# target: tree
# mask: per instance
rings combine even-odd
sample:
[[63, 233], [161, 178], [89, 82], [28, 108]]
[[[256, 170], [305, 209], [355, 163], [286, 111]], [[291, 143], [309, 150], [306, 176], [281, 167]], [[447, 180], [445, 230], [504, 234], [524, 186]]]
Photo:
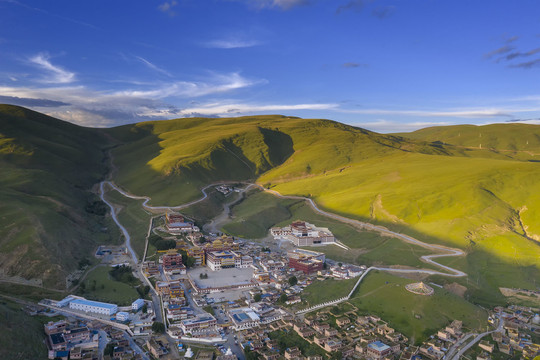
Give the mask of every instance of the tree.
[[182, 263], [188, 268], [190, 268], [194, 266], [196, 261], [194, 257], [188, 256], [187, 252], [184, 250], [179, 250], [179, 252], [182, 256]]
[[106, 346], [104, 350], [104, 355], [108, 355], [112, 357], [115, 346], [115, 344], [113, 342], [109, 342]]
[[165, 325], [163, 323], [159, 322], [154, 322], [152, 325], [152, 331], [155, 333], [164, 333], [165, 331]]
[[259, 293], [258, 293], [256, 294], [255, 294], [253, 298], [255, 302], [257, 302], [261, 301], [262, 297], [263, 296]]
[[148, 307], [146, 303], [145, 303], [142, 308], [142, 312], [145, 314], [147, 313], [148, 309]]
[[295, 286], [298, 282], [298, 278], [297, 280], [296, 276], [293, 276], [289, 278], [288, 281], [291, 286]]
[[282, 293], [281, 296], [280, 296], [278, 301], [281, 303], [285, 303], [288, 299], [288, 296], [284, 293]]
[[341, 267], [344, 265], [340, 262], [338, 262], [338, 266]]

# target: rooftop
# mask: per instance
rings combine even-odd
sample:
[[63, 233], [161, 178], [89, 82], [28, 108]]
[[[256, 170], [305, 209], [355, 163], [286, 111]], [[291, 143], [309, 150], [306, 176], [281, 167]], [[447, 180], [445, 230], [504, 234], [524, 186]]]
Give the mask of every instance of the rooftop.
[[368, 345], [368, 347], [378, 351], [381, 352], [390, 348], [389, 346], [385, 344], [380, 341], [376, 341]]
[[99, 307], [110, 309], [116, 309], [117, 305], [116, 304], [112, 304], [95, 301], [83, 299], [76, 299], [72, 301], [71, 302], [71, 303]]

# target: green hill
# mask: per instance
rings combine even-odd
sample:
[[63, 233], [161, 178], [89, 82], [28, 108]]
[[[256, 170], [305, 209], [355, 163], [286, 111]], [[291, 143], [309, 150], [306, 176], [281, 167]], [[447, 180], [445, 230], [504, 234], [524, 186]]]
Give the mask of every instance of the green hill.
[[198, 197], [202, 186], [209, 183], [228, 180], [254, 180], [272, 168], [277, 177], [287, 179], [292, 176], [303, 177], [344, 167], [359, 161], [399, 152], [415, 151], [425, 153], [446, 154], [447, 150], [441, 146], [375, 133], [327, 120], [309, 120], [275, 115], [250, 117], [214, 119], [202, 118], [147, 122], [110, 129], [108, 134], [125, 143], [113, 150], [114, 162], [118, 169], [115, 179], [119, 184], [136, 193], [148, 194], [156, 204], [175, 204]]
[[480, 126], [470, 125], [448, 126], [431, 127], [422, 129], [408, 133], [400, 133], [396, 135], [414, 139], [432, 142], [440, 142], [453, 145], [470, 150], [475, 149], [488, 149], [495, 153], [505, 156], [517, 159], [532, 160], [540, 160], [540, 138], [538, 125], [524, 124], [514, 123], [516, 124], [495, 124]]
[[[491, 126], [483, 137], [500, 140], [476, 148], [437, 137], [416, 137], [408, 134], [384, 135], [326, 120], [302, 119], [279, 116], [264, 116], [223, 119], [181, 119], [162, 122], [150, 122], [114, 129], [110, 133], [126, 143], [113, 151], [118, 168], [117, 182], [132, 192], [152, 196], [154, 204], [177, 204], [200, 196], [198, 190], [204, 184], [222, 180], [252, 180], [285, 194], [310, 196], [325, 209], [348, 216], [384, 225], [427, 241], [460, 247], [469, 251], [466, 259], [446, 259], [475, 277], [474, 284], [468, 284], [479, 300], [501, 299], [497, 287], [502, 286], [534, 287], [534, 283], [529, 280], [540, 276], [540, 225], [536, 220], [540, 211], [537, 190], [540, 180], [540, 168], [517, 142], [525, 131], [529, 135], [530, 151], [536, 143], [531, 138], [539, 137], [540, 127], [522, 127], [517, 124]], [[267, 214], [263, 207], [255, 210], [255, 214]], [[268, 141], [270, 130], [275, 142]], [[277, 149], [281, 156], [270, 156]], [[447, 132], [456, 132], [450, 127]]]
[[0, 105], [0, 223], [0, 268], [7, 275], [41, 280], [45, 286], [65, 287], [64, 277], [70, 272], [76, 269], [80, 260], [91, 257], [92, 250], [98, 242], [109, 240], [109, 235], [100, 232], [106, 218], [91, 213], [91, 206], [98, 198], [89, 191], [106, 173], [102, 148], [109, 141], [96, 130], [84, 128], [22, 108], [8, 105]]
[[[223, 181], [254, 181], [283, 193], [309, 196], [325, 209], [348, 216], [384, 225], [426, 241], [456, 246], [467, 250], [468, 256], [442, 260], [469, 273], [470, 277], [461, 281], [478, 301], [502, 301], [496, 287], [535, 287], [533, 280], [540, 277], [540, 225], [537, 221], [540, 211], [540, 195], [535, 191], [540, 184], [539, 167], [534, 157], [540, 145], [540, 127], [514, 124], [479, 127], [465, 126], [426, 129], [409, 134], [383, 135], [328, 120], [295, 118], [276, 115], [213, 119], [201, 118], [146, 122], [109, 129], [86, 129], [17, 107], [1, 106], [0, 111], [0, 163], [3, 171], [0, 175], [0, 217], [3, 226], [0, 230], [0, 267], [10, 274], [42, 278], [48, 283], [57, 285], [98, 242], [108, 241], [117, 235], [99, 231], [104, 225], [104, 218], [84, 210], [96, 200], [88, 190], [107, 173], [104, 149], [112, 147], [114, 181], [133, 194], [150, 196], [155, 205], [176, 205], [200, 197], [200, 189], [207, 184]], [[254, 226], [251, 231], [261, 233], [274, 222], [284, 221], [289, 215], [279, 203], [271, 205], [253, 200], [245, 209], [253, 209], [253, 215], [243, 214]], [[479, 130], [487, 141], [481, 148], [474, 143]]]

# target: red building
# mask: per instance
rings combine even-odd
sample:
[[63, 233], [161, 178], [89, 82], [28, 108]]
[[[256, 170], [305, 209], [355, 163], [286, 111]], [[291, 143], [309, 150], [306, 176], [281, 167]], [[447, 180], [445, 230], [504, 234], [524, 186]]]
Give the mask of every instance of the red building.
[[306, 274], [310, 274], [322, 270], [325, 259], [324, 254], [312, 251], [304, 250], [300, 249], [296, 249], [288, 252], [289, 264], [288, 262], [289, 268], [294, 268], [295, 270], [304, 272]]
[[182, 255], [174, 252], [170, 252], [162, 256], [163, 269], [165, 273], [181, 273], [181, 274], [186, 272], [186, 268], [182, 261]]

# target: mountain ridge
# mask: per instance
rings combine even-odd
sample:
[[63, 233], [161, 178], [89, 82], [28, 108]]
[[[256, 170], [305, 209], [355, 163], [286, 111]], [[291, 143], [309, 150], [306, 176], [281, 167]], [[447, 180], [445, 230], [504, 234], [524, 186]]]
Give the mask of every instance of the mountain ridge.
[[[362, 220], [376, 223], [416, 236], [425, 241], [460, 247], [469, 253], [463, 260], [448, 260], [480, 279], [492, 289], [509, 283], [511, 277], [524, 287], [529, 286], [520, 269], [529, 266], [534, 274], [539, 274], [540, 265], [535, 259], [540, 253], [532, 241], [540, 232], [534, 220], [540, 214], [534, 189], [538, 186], [539, 170], [533, 155], [523, 155], [518, 145], [513, 153], [503, 153], [497, 149], [466, 148], [467, 143], [455, 145], [440, 136], [420, 132], [408, 137], [404, 134], [381, 134], [329, 120], [296, 118], [279, 115], [251, 116], [236, 118], [196, 118], [146, 122], [105, 129], [82, 128], [46, 117], [40, 123], [50, 124], [48, 142], [31, 132], [25, 135], [28, 126], [5, 125], [11, 111], [22, 112], [20, 116], [35, 117], [36, 113], [5, 106], [0, 108], [0, 163], [12, 174], [0, 180], [7, 184], [0, 196], [8, 197], [8, 191], [18, 195], [22, 190], [36, 208], [22, 220], [46, 218], [52, 207], [43, 206], [41, 196], [48, 196], [71, 209], [86, 203], [92, 196], [91, 187], [109, 171], [104, 154], [110, 153], [115, 167], [114, 182], [133, 193], [151, 197], [154, 205], [177, 205], [199, 197], [202, 186], [219, 181], [252, 181], [285, 194], [309, 196], [326, 210]], [[81, 219], [92, 218], [93, 230], [105, 222], [104, 218], [76, 210], [71, 212]], [[61, 167], [76, 164], [81, 155], [88, 156], [84, 171], [69, 172]], [[44, 178], [22, 179], [26, 174], [40, 170], [39, 166], [51, 167]], [[497, 278], [481, 269], [497, 265], [509, 273]], [[85, 138], [81, 149], [66, 135], [71, 131], [80, 133]], [[42, 190], [29, 194], [28, 190], [40, 182], [55, 190], [49, 195]], [[72, 254], [79, 260], [89, 255], [89, 244], [95, 244], [97, 240], [90, 240], [81, 252]], [[55, 265], [64, 275], [77, 266], [72, 262]], [[69, 179], [68, 192], [55, 189], [60, 177]], [[106, 236], [96, 231], [90, 237], [99, 235], [107, 241], [117, 241], [118, 234]], [[30, 275], [20, 268], [6, 266], [13, 274]], [[40, 258], [40, 264], [53, 263], [56, 254], [49, 258]], [[525, 130], [540, 136], [540, 127]], [[502, 144], [506, 145], [521, 138], [517, 135]], [[39, 235], [32, 234], [33, 242], [40, 245]], [[9, 149], [22, 153], [12, 157]], [[87, 235], [80, 235], [70, 248]], [[512, 247], [516, 247], [515, 256], [508, 252]], [[30, 163], [14, 161], [21, 157]], [[38, 164], [42, 157], [50, 162]], [[60, 278], [50, 282], [58, 286]], [[40, 134], [45, 137], [48, 132], [42, 129]], [[67, 201], [73, 195], [77, 202]], [[12, 197], [9, 202], [19, 205]], [[34, 153], [25, 155], [33, 147]], [[56, 140], [61, 146], [53, 146]]]

